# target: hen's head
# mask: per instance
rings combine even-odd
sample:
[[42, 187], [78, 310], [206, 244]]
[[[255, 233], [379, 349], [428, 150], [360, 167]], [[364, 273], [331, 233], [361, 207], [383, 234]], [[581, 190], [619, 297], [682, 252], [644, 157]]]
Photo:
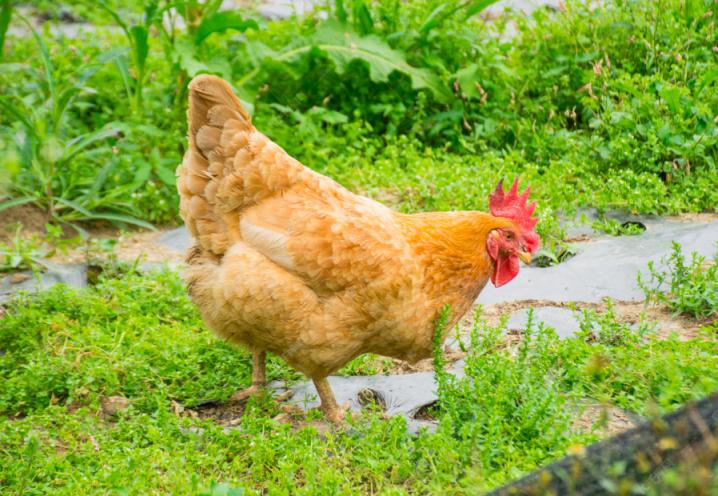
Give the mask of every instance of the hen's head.
[[500, 181], [494, 193], [490, 195], [489, 207], [492, 215], [509, 219], [513, 222], [513, 227], [493, 229], [490, 233], [487, 240], [487, 252], [495, 264], [491, 279], [492, 283], [497, 287], [504, 285], [515, 277], [519, 271], [519, 259], [527, 264], [531, 262], [531, 254], [539, 248], [540, 238], [534, 230], [538, 219], [532, 216], [536, 206], [535, 202], [527, 203], [530, 187], [518, 195], [518, 177], [506, 194], [503, 189], [503, 181]]

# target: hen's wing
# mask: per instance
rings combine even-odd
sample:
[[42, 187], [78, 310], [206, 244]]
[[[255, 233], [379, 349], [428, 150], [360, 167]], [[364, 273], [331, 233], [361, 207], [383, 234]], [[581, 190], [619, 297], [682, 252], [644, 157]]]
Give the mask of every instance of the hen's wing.
[[249, 117], [227, 83], [213, 76], [199, 76], [190, 83], [189, 130], [189, 148], [178, 171], [181, 213], [189, 229], [203, 249], [221, 258], [232, 244], [240, 242], [247, 244], [298, 278], [320, 295], [336, 292], [351, 286], [369, 287], [379, 294], [397, 285], [414, 284], [401, 275], [415, 273], [413, 257], [391, 210], [369, 199], [353, 194], [329, 179], [305, 167], [254, 128]]

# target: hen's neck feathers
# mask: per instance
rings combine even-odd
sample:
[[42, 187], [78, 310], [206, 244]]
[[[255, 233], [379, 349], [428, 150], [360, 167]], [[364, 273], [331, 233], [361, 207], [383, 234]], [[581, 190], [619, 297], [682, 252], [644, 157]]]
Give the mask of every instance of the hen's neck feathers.
[[450, 304], [456, 314], [463, 314], [474, 301], [489, 279], [494, 269], [494, 263], [489, 257], [486, 246], [489, 233], [494, 229], [505, 228], [515, 229], [515, 225], [511, 220], [480, 212], [434, 212], [399, 216], [399, 220], [410, 244], [424, 268], [424, 288], [437, 305]]

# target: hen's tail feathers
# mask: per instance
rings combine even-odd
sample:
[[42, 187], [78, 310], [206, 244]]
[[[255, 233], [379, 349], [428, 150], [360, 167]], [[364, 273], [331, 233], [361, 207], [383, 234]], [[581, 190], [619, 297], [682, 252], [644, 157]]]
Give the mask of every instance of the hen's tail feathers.
[[303, 173], [304, 167], [255, 129], [248, 114], [225, 81], [213, 76], [203, 75], [195, 78], [189, 83], [189, 101], [188, 120], [189, 147], [177, 172], [180, 197], [180, 212], [188, 228], [203, 249], [221, 257], [232, 241], [240, 238], [239, 223], [242, 209], [293, 184]]

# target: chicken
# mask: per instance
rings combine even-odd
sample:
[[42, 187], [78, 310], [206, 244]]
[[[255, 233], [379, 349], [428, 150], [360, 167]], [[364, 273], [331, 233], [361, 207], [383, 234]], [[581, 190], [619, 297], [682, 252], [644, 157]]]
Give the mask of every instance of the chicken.
[[326, 377], [359, 355], [370, 352], [413, 362], [431, 355], [435, 320], [444, 305], [451, 305], [452, 326], [471, 306], [489, 279], [499, 287], [518, 275], [520, 259], [528, 263], [540, 240], [534, 229], [537, 219], [532, 217], [536, 203], [526, 204], [529, 190], [518, 196], [516, 180], [507, 194], [500, 183], [490, 198], [491, 214], [470, 211], [400, 214], [373, 200], [348, 191], [334, 181], [307, 168], [254, 128], [251, 119], [224, 80], [203, 74], [189, 84], [189, 147], [177, 172], [181, 214], [194, 239], [184, 273], [190, 297], [198, 307], [206, 324], [222, 339], [248, 347], [253, 355], [252, 386], [234, 398], [244, 398], [259, 391], [266, 383], [265, 364], [266, 352], [274, 353], [314, 381], [325, 415], [334, 422], [342, 420], [345, 408], [338, 405]]

